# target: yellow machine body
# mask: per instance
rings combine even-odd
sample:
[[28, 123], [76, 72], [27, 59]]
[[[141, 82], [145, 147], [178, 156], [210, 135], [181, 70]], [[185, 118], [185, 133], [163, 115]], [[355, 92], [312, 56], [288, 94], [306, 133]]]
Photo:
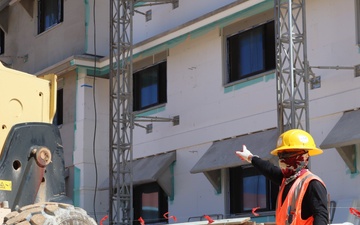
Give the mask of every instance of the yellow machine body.
[[56, 96], [57, 90], [56, 75], [54, 74], [47, 75], [40, 77], [8, 68], [4, 66], [0, 62], [0, 89], [1, 93], [0, 100], [0, 151], [2, 151], [3, 146], [9, 132], [13, 125], [20, 123], [35, 122], [52, 123], [56, 110]]

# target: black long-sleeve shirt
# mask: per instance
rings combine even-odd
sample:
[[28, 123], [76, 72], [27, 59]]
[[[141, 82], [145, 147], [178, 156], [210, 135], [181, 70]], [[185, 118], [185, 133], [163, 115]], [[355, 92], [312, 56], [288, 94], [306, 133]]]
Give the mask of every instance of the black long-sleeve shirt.
[[[302, 204], [301, 218], [305, 220], [311, 216], [315, 217], [314, 218], [313, 225], [327, 225], [328, 223], [327, 195], [327, 191], [323, 184], [317, 180], [312, 180], [309, 184], [304, 196]], [[268, 161], [262, 159], [258, 157], [252, 157], [252, 165], [271, 181], [280, 186], [283, 179], [283, 175], [280, 168], [274, 165]], [[282, 202], [284, 201], [286, 196], [294, 182], [294, 180], [285, 186], [282, 197]]]

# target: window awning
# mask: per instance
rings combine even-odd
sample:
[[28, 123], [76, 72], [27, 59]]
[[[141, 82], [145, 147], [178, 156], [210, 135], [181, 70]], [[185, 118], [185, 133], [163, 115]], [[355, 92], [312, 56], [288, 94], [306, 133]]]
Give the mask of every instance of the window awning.
[[0, 0], [0, 12], [5, 8], [8, 6], [11, 1], [12, 0]]
[[[176, 151], [169, 152], [137, 159], [133, 160], [132, 164], [133, 172], [133, 185], [139, 185], [153, 182], [157, 182], [168, 195], [169, 197], [173, 196], [173, 180], [172, 182], [173, 173], [170, 166], [176, 159]], [[109, 185], [109, 180], [107, 179], [99, 189], [102, 190], [107, 190]], [[125, 179], [126, 184], [130, 184], [130, 177], [126, 176]]]
[[360, 143], [360, 110], [356, 110], [352, 111], [344, 112], [343, 116], [340, 119], [324, 140], [319, 147], [325, 149], [334, 148], [351, 145]]
[[147, 157], [139, 159], [133, 161], [133, 185], [138, 185], [157, 181], [161, 180], [165, 176], [170, 179], [170, 172], [169, 168], [172, 163], [176, 160], [176, 153], [174, 150], [173, 152], [165, 153]]
[[20, 2], [20, 5], [24, 8], [31, 18], [33, 18], [33, 6], [34, 0], [0, 0], [0, 26], [7, 34], [8, 30], [9, 16], [9, 11], [8, 6], [15, 4], [16, 2]]
[[198, 173], [203, 172], [218, 192], [222, 191], [221, 190], [220, 181], [221, 169], [226, 168], [234, 167], [246, 164], [247, 162], [240, 159], [236, 156], [235, 152], [242, 149], [242, 145], [246, 145], [249, 150], [254, 154], [260, 156], [261, 158], [270, 160], [274, 158], [270, 153], [276, 146], [277, 139], [279, 135], [278, 129], [269, 129], [271, 130], [262, 131], [241, 136], [234, 138], [218, 141], [214, 142], [207, 151], [200, 159], [190, 171], [192, 173]]
[[321, 142], [320, 148], [324, 149], [335, 148], [343, 159], [351, 171], [352, 172], [356, 172], [356, 148], [360, 143], [360, 110], [346, 111], [340, 119], [329, 133], [322, 143]]

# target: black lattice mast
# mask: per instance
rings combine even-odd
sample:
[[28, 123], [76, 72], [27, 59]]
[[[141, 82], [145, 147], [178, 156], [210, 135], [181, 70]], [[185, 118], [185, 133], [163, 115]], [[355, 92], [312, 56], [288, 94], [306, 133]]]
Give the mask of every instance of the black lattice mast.
[[132, 98], [132, 23], [133, 25], [132, 17], [134, 10], [134, 1], [130, 0], [110, 0], [110, 70], [109, 79], [110, 101], [110, 119], [109, 162], [110, 166], [109, 179], [109, 218], [110, 224], [115, 224], [132, 225], [133, 220], [132, 181], [132, 151], [133, 127]]
[[306, 29], [305, 4], [305, 0], [274, 0], [275, 8], [276, 51], [276, 64], [278, 115], [278, 126], [281, 132], [295, 128], [309, 130], [308, 95], [309, 72], [309, 68], [307, 60]]

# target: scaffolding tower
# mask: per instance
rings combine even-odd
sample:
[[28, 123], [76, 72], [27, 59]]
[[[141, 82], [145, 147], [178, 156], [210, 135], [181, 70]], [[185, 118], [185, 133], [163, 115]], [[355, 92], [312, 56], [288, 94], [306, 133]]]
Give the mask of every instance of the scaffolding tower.
[[305, 0], [274, 0], [274, 7], [275, 11], [274, 15], [275, 21], [276, 47], [276, 68], [277, 88], [278, 120], [278, 128], [281, 133], [289, 129], [293, 129], [297, 128], [309, 131], [308, 95], [309, 75], [309, 67], [307, 59], [306, 27]]
[[[141, 2], [136, 0], [110, 0], [110, 73], [109, 77], [110, 101], [110, 115], [109, 162], [110, 166], [109, 175], [109, 224], [133, 225], [133, 218], [132, 167], [133, 133], [134, 119], [132, 109], [132, 91], [133, 23], [132, 19], [136, 2]], [[281, 133], [287, 129], [296, 128], [309, 130], [308, 99], [309, 68], [307, 60], [306, 39], [305, 0], [274, 0], [276, 44], [276, 68], [277, 90], [278, 127]], [[149, 0], [144, 2], [149, 5], [170, 3], [176, 0]]]
[[[144, 4], [141, 6], [149, 6], [176, 2], [179, 0], [146, 0], [142, 1], [136, 0], [110, 0], [110, 51], [109, 74], [110, 116], [109, 127], [110, 127], [109, 144], [109, 224], [133, 225], [133, 195], [132, 168], [133, 154], [132, 156], [133, 144], [133, 129], [134, 125], [133, 104], [132, 82], [133, 64], [132, 66], [133, 52], [133, 17], [135, 5], [138, 1]], [[158, 120], [163, 122], [163, 118], [150, 118], [151, 121]], [[176, 118], [165, 121], [176, 121]]]
[[109, 143], [109, 218], [110, 224], [119, 224], [128, 225], [132, 224], [133, 219], [132, 194], [132, 169], [133, 123], [134, 123], [132, 111], [132, 50], [133, 46], [132, 39], [132, 18], [134, 10], [134, 0], [110, 0], [110, 70], [109, 78], [110, 104], [110, 117], [109, 126], [110, 128]]

